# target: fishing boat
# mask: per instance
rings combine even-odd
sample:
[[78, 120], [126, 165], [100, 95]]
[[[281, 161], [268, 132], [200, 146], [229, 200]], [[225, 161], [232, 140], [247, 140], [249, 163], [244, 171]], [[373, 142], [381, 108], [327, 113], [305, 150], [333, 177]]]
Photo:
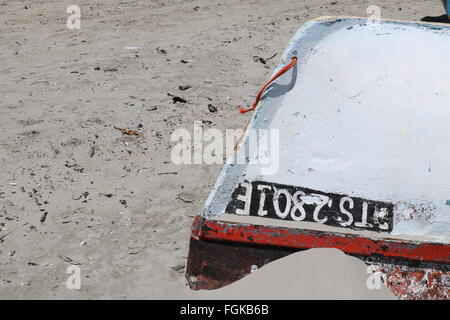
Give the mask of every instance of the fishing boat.
[[280, 64], [252, 107], [241, 112], [254, 112], [233, 154], [225, 165], [202, 210], [193, 222], [186, 276], [191, 289], [215, 289], [232, 283], [266, 264], [295, 252], [315, 248], [336, 248], [361, 259], [386, 276], [388, 286], [401, 299], [448, 299], [450, 282], [450, 132], [448, 124], [450, 117], [450, 27], [446, 25], [346, 17], [325, 17], [309, 22], [296, 33], [284, 52]]

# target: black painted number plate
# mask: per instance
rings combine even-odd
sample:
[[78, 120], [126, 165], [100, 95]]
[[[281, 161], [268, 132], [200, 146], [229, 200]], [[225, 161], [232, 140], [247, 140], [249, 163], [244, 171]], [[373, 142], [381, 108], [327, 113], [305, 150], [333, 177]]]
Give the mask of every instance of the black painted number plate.
[[339, 194], [327, 193], [302, 187], [255, 181], [242, 183], [233, 191], [232, 198], [227, 207], [226, 213], [263, 217], [286, 220], [311, 222], [338, 227], [381, 232], [391, 232], [393, 227], [393, 214], [394, 204], [390, 203], [370, 200]]

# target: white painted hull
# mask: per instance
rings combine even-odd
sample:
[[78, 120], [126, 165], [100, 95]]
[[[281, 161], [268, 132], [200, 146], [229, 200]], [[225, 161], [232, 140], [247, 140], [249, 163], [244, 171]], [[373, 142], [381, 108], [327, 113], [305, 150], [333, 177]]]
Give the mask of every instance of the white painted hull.
[[[315, 20], [299, 30], [284, 53], [281, 68], [295, 54], [299, 60], [298, 65], [282, 77], [266, 91], [265, 98], [256, 111], [246, 132], [256, 129], [279, 130], [279, 170], [274, 174], [265, 175], [259, 163], [226, 165], [202, 212], [203, 217], [231, 221], [246, 220], [271, 225], [285, 224], [292, 228], [337, 230], [374, 237], [448, 243], [450, 238], [450, 130], [447, 123], [450, 118], [450, 60], [450, 27], [404, 22], [383, 21], [377, 26], [370, 26], [365, 19]], [[227, 209], [234, 190], [244, 181], [252, 182], [257, 181], [302, 187], [320, 191], [394, 204], [393, 228], [387, 232], [373, 232], [369, 230], [353, 230], [311, 222], [274, 220], [235, 214], [229, 215]], [[246, 134], [237, 152], [238, 156], [243, 154], [249, 140]]]

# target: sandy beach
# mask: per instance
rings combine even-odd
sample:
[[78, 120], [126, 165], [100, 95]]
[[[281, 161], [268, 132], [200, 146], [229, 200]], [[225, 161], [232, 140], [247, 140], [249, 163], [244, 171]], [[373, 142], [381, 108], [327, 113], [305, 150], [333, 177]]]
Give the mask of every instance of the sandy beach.
[[[191, 224], [195, 215], [199, 213], [222, 167], [218, 164], [175, 165], [171, 160], [171, 133], [180, 127], [192, 132], [194, 121], [201, 121], [204, 128], [231, 129], [243, 128], [252, 114], [239, 115], [238, 107], [248, 103], [280, 62], [280, 55], [294, 34], [306, 21], [322, 16], [367, 16], [366, 10], [372, 1], [339, 0], [281, 1], [198, 0], [46, 1], [0, 1], [0, 299], [82, 299], [273, 298], [394, 298], [387, 288], [371, 291], [366, 289], [367, 267], [363, 262], [332, 249], [314, 250], [293, 255], [269, 265], [229, 287], [210, 292], [194, 292], [189, 289], [184, 278]], [[418, 21], [424, 16], [444, 14], [441, 1], [396, 1], [380, 0], [381, 18]], [[81, 29], [68, 29], [66, 8], [77, 4], [81, 10]], [[81, 288], [75, 291], [67, 287], [69, 266], [78, 266], [81, 272]], [[336, 290], [324, 290], [326, 282]], [[327, 265], [316, 268], [324, 258]], [[281, 281], [273, 280], [282, 273]], [[286, 276], [298, 272], [299, 276]]]

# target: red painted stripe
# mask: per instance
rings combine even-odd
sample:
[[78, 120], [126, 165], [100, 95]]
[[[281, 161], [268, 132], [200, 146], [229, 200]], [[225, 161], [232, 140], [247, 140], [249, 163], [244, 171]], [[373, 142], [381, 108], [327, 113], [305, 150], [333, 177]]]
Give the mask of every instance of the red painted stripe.
[[405, 258], [410, 260], [443, 263], [450, 264], [450, 246], [437, 243], [403, 242], [392, 240], [375, 240], [358, 236], [339, 233], [332, 233], [301, 229], [296, 229], [255, 225], [246, 225], [227, 223], [201, 218], [199, 217], [194, 220], [192, 237], [204, 240], [220, 240], [241, 243], [286, 247], [299, 249], [320, 248], [336, 248], [350, 254], [369, 256], [378, 254], [386, 257], [397, 258]]

